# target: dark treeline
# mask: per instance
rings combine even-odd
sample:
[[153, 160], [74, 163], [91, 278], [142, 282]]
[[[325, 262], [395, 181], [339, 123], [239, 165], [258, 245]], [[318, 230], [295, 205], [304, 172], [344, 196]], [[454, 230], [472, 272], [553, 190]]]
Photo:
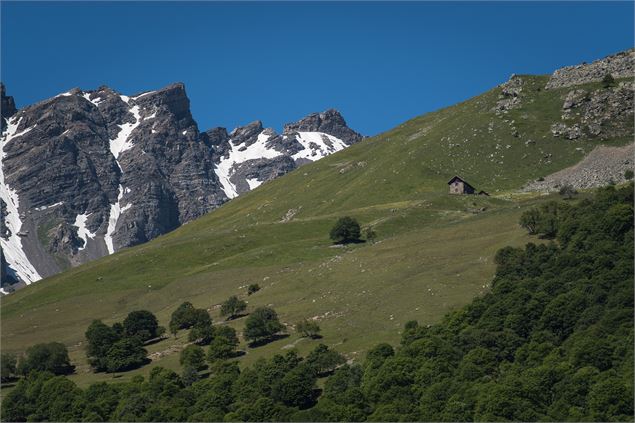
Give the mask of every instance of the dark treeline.
[[[209, 377], [190, 383], [173, 371], [155, 367], [146, 381], [140, 375], [125, 383], [97, 383], [82, 391], [68, 378], [37, 370], [29, 373], [2, 402], [2, 419], [12, 421], [36, 420], [133, 421], [495, 421], [633, 421], [633, 184], [623, 188], [608, 187], [598, 191], [594, 197], [571, 204], [560, 202], [541, 207], [524, 216], [522, 224], [546, 241], [521, 248], [506, 247], [496, 254], [497, 271], [490, 292], [445, 317], [441, 323], [424, 327], [413, 321], [406, 324], [399, 347], [381, 344], [371, 349], [362, 365], [346, 365], [339, 354], [321, 345], [303, 359], [293, 351], [257, 361], [253, 366], [240, 370], [235, 360], [212, 360]], [[317, 388], [317, 378], [328, 376], [321, 390]]]

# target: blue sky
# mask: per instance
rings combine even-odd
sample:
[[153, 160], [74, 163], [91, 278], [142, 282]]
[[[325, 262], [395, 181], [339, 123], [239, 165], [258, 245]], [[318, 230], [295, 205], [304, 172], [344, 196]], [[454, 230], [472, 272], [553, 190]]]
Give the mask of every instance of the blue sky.
[[105, 84], [127, 95], [180, 81], [185, 82], [193, 114], [201, 130], [220, 125], [230, 129], [257, 119], [279, 130], [284, 123], [297, 120], [308, 113], [334, 107], [341, 111], [351, 127], [367, 135], [383, 132], [410, 118], [470, 98], [506, 80], [513, 73], [545, 74], [561, 66], [590, 61], [633, 46], [633, 2], [578, 2], [553, 3], [543, 2], [436, 3], [430, 2], [379, 3], [291, 2], [267, 3], [178, 2], [46, 3], [1, 1], [1, 77], [20, 108], [75, 87], [92, 89]]

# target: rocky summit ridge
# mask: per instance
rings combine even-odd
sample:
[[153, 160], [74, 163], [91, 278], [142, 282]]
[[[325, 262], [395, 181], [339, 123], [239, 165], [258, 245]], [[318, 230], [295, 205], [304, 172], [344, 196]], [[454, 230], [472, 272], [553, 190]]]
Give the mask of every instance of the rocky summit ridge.
[[334, 110], [312, 114], [297, 122], [285, 125], [283, 133], [279, 134], [257, 121], [229, 132], [222, 127], [201, 132], [191, 114], [189, 101], [183, 83], [177, 84], [127, 97], [106, 86], [85, 92], [77, 88], [19, 110], [2, 85], [2, 136], [0, 140], [0, 204], [2, 211], [0, 226], [2, 284], [4, 292], [16, 281], [28, 284], [65, 269], [114, 252], [122, 248], [146, 242], [218, 207], [227, 201], [299, 166], [340, 150], [362, 139], [360, 135], [349, 128], [340, 113]]

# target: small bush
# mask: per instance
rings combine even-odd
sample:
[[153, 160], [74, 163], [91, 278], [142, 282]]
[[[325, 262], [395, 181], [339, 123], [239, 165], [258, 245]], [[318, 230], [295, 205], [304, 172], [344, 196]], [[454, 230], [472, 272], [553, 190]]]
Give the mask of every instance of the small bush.
[[570, 199], [577, 195], [577, 191], [572, 185], [566, 184], [561, 187], [558, 193], [566, 199]]
[[373, 228], [371, 227], [367, 227], [364, 234], [367, 241], [371, 243], [374, 243], [376, 239], [377, 235]]
[[296, 324], [296, 328], [297, 332], [303, 337], [316, 338], [319, 336], [320, 328], [318, 324], [314, 321], [306, 319]]
[[633, 170], [628, 169], [630, 170], [626, 170], [624, 174], [624, 178], [627, 180], [629, 180], [633, 179], [634, 175], [634, 174]]
[[249, 285], [247, 291], [248, 295], [251, 295], [260, 290], [262, 288], [256, 283]]
[[611, 74], [608, 74], [603, 78], [602, 83], [603, 88], [607, 88], [611, 87], [615, 85], [615, 81]]

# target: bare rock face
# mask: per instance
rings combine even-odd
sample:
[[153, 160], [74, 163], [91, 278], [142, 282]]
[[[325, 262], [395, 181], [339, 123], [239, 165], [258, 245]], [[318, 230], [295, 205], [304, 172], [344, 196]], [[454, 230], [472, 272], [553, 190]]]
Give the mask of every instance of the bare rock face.
[[83, 247], [83, 241], [78, 236], [75, 229], [66, 222], [62, 222], [48, 232], [48, 236], [50, 240], [48, 245], [48, 249], [52, 254], [65, 255], [72, 255], [76, 254], [79, 248]]
[[6, 130], [5, 129], [6, 119], [14, 115], [17, 111], [14, 100], [12, 96], [6, 96], [5, 88], [4, 84], [0, 82], [0, 107], [1, 117], [0, 122], [2, 131]]
[[[2, 168], [3, 202], [13, 206], [3, 213], [3, 248], [9, 264], [16, 268], [19, 277], [27, 283], [61, 271], [60, 262], [78, 264], [129, 246], [145, 242], [217, 207], [228, 199], [220, 189], [214, 169], [211, 147], [201, 135], [189, 111], [189, 102], [182, 84], [174, 84], [160, 90], [129, 97], [120, 94], [106, 87], [91, 91], [73, 90], [19, 111], [6, 121], [7, 128], [2, 137]], [[29, 260], [32, 272], [22, 272], [16, 262]], [[45, 240], [40, 240], [37, 235], [50, 226]], [[9, 234], [17, 228], [22, 234], [18, 237]]]
[[182, 83], [175, 83], [159, 90], [126, 96], [104, 86], [92, 91], [74, 89], [16, 112], [13, 98], [6, 96], [2, 85], [2, 136], [0, 140], [0, 240], [3, 252], [2, 283], [19, 280], [27, 284], [60, 271], [68, 265], [73, 266], [152, 239], [218, 207], [229, 199], [288, 172], [303, 163], [317, 159], [346, 147], [363, 137], [348, 128], [340, 114], [335, 111], [314, 114], [291, 126], [294, 133], [279, 135], [257, 121], [229, 132], [223, 128], [215, 128], [201, 133], [190, 112], [190, 103]]
[[561, 122], [554, 123], [551, 128], [552, 134], [557, 137], [563, 137], [570, 140], [595, 138], [606, 139], [629, 136], [633, 130], [633, 124], [632, 119], [634, 108], [633, 90], [635, 86], [632, 82], [619, 82], [618, 86], [589, 91], [582, 89], [576, 89], [568, 92], [564, 99], [562, 110]]
[[521, 103], [521, 95], [524, 81], [518, 75], [512, 75], [508, 81], [500, 85], [501, 91], [499, 95], [498, 100], [493, 110], [498, 116], [502, 113], [507, 113], [507, 111], [520, 107]]
[[550, 78], [545, 88], [550, 89], [568, 87], [591, 82], [601, 81], [605, 76], [609, 74], [614, 78], [633, 78], [635, 75], [635, 49], [631, 49], [593, 62], [589, 64], [582, 64], [573, 66], [569, 66], [556, 70]]

